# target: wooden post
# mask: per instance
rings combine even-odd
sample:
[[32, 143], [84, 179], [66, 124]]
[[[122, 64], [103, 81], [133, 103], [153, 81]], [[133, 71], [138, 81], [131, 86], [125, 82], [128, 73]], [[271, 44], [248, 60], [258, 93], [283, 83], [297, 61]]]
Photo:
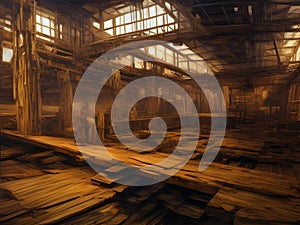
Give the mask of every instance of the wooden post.
[[97, 119], [98, 132], [100, 137], [101, 141], [104, 141], [105, 137], [105, 116], [104, 112], [99, 112]]
[[59, 70], [57, 72], [57, 77], [59, 85], [59, 94], [60, 92], [59, 101], [59, 123], [62, 133], [71, 133], [72, 131], [72, 110], [73, 94], [73, 90], [71, 81], [69, 71]]
[[297, 109], [297, 117], [296, 121], [300, 121], [300, 84], [299, 80], [296, 84], [296, 97], [295, 101], [296, 99]]
[[[147, 107], [145, 109], [144, 113], [149, 113], [148, 117], [149, 116], [157, 116], [157, 107], [158, 101], [157, 103], [157, 98], [148, 98], [147, 101]], [[147, 82], [145, 86], [146, 86], [146, 88], [145, 93], [149, 95], [149, 94], [155, 96], [155, 89], [157, 88], [155, 82], [156, 82], [154, 78], [153, 78], [148, 81]]]
[[224, 105], [225, 108], [229, 108], [230, 104], [230, 95], [229, 86], [223, 86], [222, 88], [224, 100], [226, 102], [222, 102], [225, 103], [225, 107]]
[[14, 33], [15, 47], [14, 68], [13, 68], [15, 80], [15, 93], [17, 110], [16, 117], [18, 130], [25, 135], [41, 134], [41, 116], [42, 112], [41, 101], [40, 80], [39, 63], [37, 56], [36, 58], [34, 27], [35, 21], [34, 10], [32, 6], [24, 5], [22, 1], [20, 3], [16, 3], [13, 15], [17, 16], [13, 18], [15, 31]]

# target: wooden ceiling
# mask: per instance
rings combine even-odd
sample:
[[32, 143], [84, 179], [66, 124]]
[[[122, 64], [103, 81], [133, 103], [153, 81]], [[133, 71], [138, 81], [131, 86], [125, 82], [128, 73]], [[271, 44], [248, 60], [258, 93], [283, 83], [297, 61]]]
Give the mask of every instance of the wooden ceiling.
[[[152, 39], [157, 38], [180, 43], [185, 43], [193, 51], [203, 57], [208, 64], [218, 77], [244, 77], [252, 79], [258, 78], [264, 76], [268, 77], [273, 76], [272, 82], [275, 84], [281, 84], [287, 80], [300, 65], [300, 61], [291, 61], [291, 58], [299, 47], [300, 41], [300, 0], [224, 0], [168, 0], [169, 3], [173, 5], [186, 17], [192, 28], [192, 32], [185, 33], [180, 30], [175, 34], [173, 38], [165, 37], [161, 35], [157, 37], [151, 36]], [[59, 4], [66, 4], [71, 5], [75, 8], [81, 7], [85, 11], [90, 12], [96, 19], [100, 10], [117, 9], [133, 4], [138, 0], [125, 1], [119, 0], [69, 0]], [[131, 41], [135, 39], [123, 37], [108, 40], [109, 46], [118, 45], [122, 42]], [[155, 2], [163, 2], [164, 1], [152, 0]], [[105, 42], [101, 42], [101, 45], [105, 45]], [[58, 2], [62, 1], [54, 0]]]

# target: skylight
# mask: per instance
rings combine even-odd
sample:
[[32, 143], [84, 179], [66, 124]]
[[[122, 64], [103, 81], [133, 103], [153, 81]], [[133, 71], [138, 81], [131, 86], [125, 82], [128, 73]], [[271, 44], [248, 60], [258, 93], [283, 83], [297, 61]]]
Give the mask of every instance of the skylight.
[[174, 13], [172, 16], [166, 13], [166, 11], [161, 6], [157, 5], [151, 1], [143, 1], [143, 8], [138, 8], [131, 6], [127, 7], [126, 13], [110, 19], [107, 19], [104, 23], [104, 31], [112, 36], [116, 36], [135, 32], [142, 31], [147, 35], [153, 35], [168, 32], [174, 31], [178, 29], [178, 24], [177, 19], [175, 15], [178, 15], [178, 11], [168, 3], [166, 7]]
[[[285, 52], [290, 51], [294, 54], [293, 55], [291, 58], [291, 61], [300, 61], [300, 32], [296, 31], [297, 32], [285, 32], [284, 34], [284, 38], [287, 39], [284, 43], [284, 47], [289, 48], [290, 46], [290, 48], [294, 47], [294, 49], [284, 50]], [[289, 11], [288, 13], [288, 17], [291, 18], [298, 18], [300, 14], [300, 6], [292, 6]], [[294, 25], [290, 28], [295, 29], [300, 29], [300, 24], [296, 25]]]
[[189, 47], [184, 44], [180, 45], [171, 44], [167, 46], [158, 45], [152, 46], [140, 49], [143, 51], [157, 59], [168, 64], [175, 66], [181, 69], [187, 70], [194, 73], [204, 74], [205, 73], [213, 74], [207, 65], [202, 58], [189, 49]]

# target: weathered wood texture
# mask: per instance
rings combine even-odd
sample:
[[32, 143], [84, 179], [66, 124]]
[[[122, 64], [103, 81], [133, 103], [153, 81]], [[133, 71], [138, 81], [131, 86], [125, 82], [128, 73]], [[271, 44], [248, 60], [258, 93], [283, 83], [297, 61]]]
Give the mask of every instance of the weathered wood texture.
[[[195, 220], [204, 218], [200, 215], [206, 215], [219, 218], [226, 217], [230, 217], [235, 224], [253, 224], [258, 221], [258, 223], [289, 224], [297, 224], [300, 218], [296, 211], [299, 211], [300, 185], [294, 178], [278, 174], [225, 165], [214, 163], [207, 169], [203, 173], [198, 171], [199, 160], [191, 160], [187, 165], [172, 177], [167, 180], [166, 183], [179, 187], [188, 189], [190, 193], [195, 191], [197, 197], [201, 193], [206, 196], [207, 207], [192, 203], [188, 200], [183, 199], [177, 194], [166, 193], [161, 195], [157, 194], [158, 199], [164, 207], [161, 213], [167, 215], [168, 209], [174, 213], [186, 216]], [[65, 154], [77, 157], [79, 159], [83, 160], [76, 145], [72, 140], [68, 139], [40, 136], [25, 136], [13, 133], [5, 130], [2, 135], [4, 138], [10, 136], [12, 139], [29, 143], [33, 145], [43, 146]], [[147, 165], [159, 162], [169, 155], [161, 152], [144, 154], [140, 154], [130, 151], [119, 145], [112, 146], [108, 148], [112, 156], [129, 164], [140, 166]], [[246, 141], [234, 142], [233, 139], [229, 139], [223, 144], [232, 148], [232, 152], [236, 148], [257, 150], [262, 147], [260, 142], [255, 143], [251, 146], [246, 146]], [[111, 159], [106, 158], [99, 155], [95, 155], [95, 146], [87, 146], [86, 157], [93, 157], [96, 163], [103, 165], [111, 165]], [[98, 174], [98, 178], [94, 177], [93, 182], [98, 184], [102, 187], [116, 188], [114, 184], [109, 184]], [[133, 221], [142, 221], [150, 216], [139, 211], [134, 217], [128, 219], [128, 224]], [[132, 196], [127, 200], [133, 204], [138, 205], [143, 202], [144, 194], [139, 197]], [[124, 169], [124, 167], [112, 166], [107, 171], [118, 176]], [[149, 171], [149, 177], [154, 176], [157, 171]], [[162, 170], [169, 171], [169, 165], [166, 165]], [[153, 216], [159, 220], [160, 215]], [[145, 207], [152, 206], [146, 204]], [[133, 193], [137, 195], [137, 191]]]
[[[78, 170], [73, 171], [69, 170], [61, 174], [42, 175], [35, 178], [31, 178], [7, 182], [0, 185], [1, 189], [5, 189], [10, 190], [19, 201], [20, 205], [25, 209], [35, 212], [33, 218], [29, 215], [11, 220], [6, 224], [9, 224], [13, 222], [21, 224], [51, 224], [59, 222], [75, 215], [78, 213], [83, 212], [102, 203], [107, 199], [114, 197], [116, 193], [113, 189], [100, 188], [89, 183], [88, 179], [84, 179], [85, 175]], [[2, 218], [1, 221], [4, 222], [8, 218]]]
[[73, 89], [70, 77], [69, 71], [58, 70], [57, 73], [57, 77], [59, 85], [59, 120], [60, 128], [63, 134], [70, 133], [72, 132], [72, 113], [73, 93]]
[[[14, 13], [15, 17], [13, 19], [15, 30], [14, 32], [15, 46], [14, 68], [13, 69], [15, 86], [15, 95], [17, 107], [17, 118], [18, 130], [25, 135], [32, 134], [39, 134], [41, 131], [41, 96], [40, 83], [39, 62], [35, 56], [35, 45], [34, 24], [35, 18], [33, 15], [33, 6], [24, 5], [22, 1], [19, 4], [14, 6]], [[25, 29], [25, 25], [27, 25], [27, 29]]]

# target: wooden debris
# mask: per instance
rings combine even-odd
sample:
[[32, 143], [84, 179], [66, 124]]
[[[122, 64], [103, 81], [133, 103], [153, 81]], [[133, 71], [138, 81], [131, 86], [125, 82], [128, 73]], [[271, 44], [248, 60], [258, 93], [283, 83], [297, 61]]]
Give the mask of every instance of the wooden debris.
[[100, 185], [106, 187], [112, 187], [116, 185], [116, 183], [110, 180], [99, 174], [97, 174], [97, 175], [91, 178], [91, 182], [94, 184]]
[[207, 213], [216, 217], [218, 216], [218, 211], [215, 210], [221, 209], [227, 212], [234, 214], [235, 220], [235, 224], [244, 224], [243, 221], [246, 224], [295, 224], [299, 223], [300, 217], [299, 210], [300, 212], [300, 206], [295, 204], [299, 199], [292, 198], [287, 201], [286, 199], [278, 198], [271, 197], [251, 192], [247, 192], [231, 188], [226, 188], [224, 187], [215, 195], [208, 205], [206, 212]]
[[[20, 223], [55, 223], [67, 220], [72, 216], [83, 219], [83, 214], [92, 212], [91, 208], [98, 207], [105, 203], [105, 199], [111, 199], [118, 193], [122, 193], [122, 200], [117, 207], [116, 220], [125, 224], [140, 223], [144, 221], [151, 223], [162, 221], [171, 211], [175, 215], [197, 221], [208, 215], [212, 217], [224, 216], [227, 222], [233, 218], [237, 224], [243, 221], [250, 224], [258, 218], [251, 218], [255, 213], [262, 214], [263, 220], [271, 221], [266, 217], [278, 212], [278, 217], [276, 223], [283, 224], [296, 220], [295, 211], [291, 210], [291, 216], [286, 209], [285, 214], [290, 216], [291, 220], [283, 220], [280, 210], [284, 202], [288, 204], [288, 208], [293, 208], [297, 209], [300, 196], [299, 192], [300, 188], [299, 182], [292, 178], [287, 176], [273, 173], [274, 164], [262, 158], [259, 164], [266, 164], [271, 165], [268, 172], [214, 163], [202, 173], [198, 171], [199, 161], [191, 160], [176, 174], [160, 185], [133, 189], [120, 185], [114, 185], [109, 181], [89, 170], [85, 171], [84, 167], [76, 169], [71, 167], [65, 170], [53, 171], [54, 174], [44, 175], [28, 179], [8, 182], [0, 185], [3, 188], [9, 189], [19, 200], [22, 206], [30, 209], [34, 208], [38, 209], [34, 218], [23, 215], [19, 218], [14, 218], [9, 221], [16, 221]], [[160, 162], [169, 155], [159, 152], [142, 155], [131, 151], [127, 151], [115, 144], [108, 148], [113, 157], [120, 158], [126, 163], [138, 166], [143, 166]], [[10, 132], [5, 132], [7, 135], [27, 140], [33, 144], [44, 145], [51, 149], [57, 149], [73, 156], [81, 154], [72, 140], [50, 137], [36, 136], [26, 137]], [[272, 213], [265, 206], [249, 201], [250, 197], [258, 202], [265, 201], [271, 204], [281, 204], [277, 207], [272, 207]], [[84, 146], [86, 157], [92, 157], [98, 152], [94, 146]], [[113, 166], [106, 170], [113, 174], [117, 174], [123, 171], [124, 167]], [[97, 156], [100, 161], [94, 161], [110, 165], [110, 159], [105, 157]], [[48, 159], [47, 154], [35, 153], [37, 158]], [[282, 167], [282, 171], [291, 172], [291, 167]], [[172, 164], [164, 166], [162, 172], [171, 168]], [[257, 164], [246, 165], [242, 160], [241, 166], [253, 167]], [[93, 182], [97, 182], [100, 186], [90, 184], [90, 177]], [[227, 204], [219, 207], [223, 201]], [[95, 210], [93, 216], [99, 215]], [[298, 165], [294, 164], [293, 171]], [[172, 188], [167, 187], [172, 183]], [[91, 224], [93, 220], [88, 220]]]

